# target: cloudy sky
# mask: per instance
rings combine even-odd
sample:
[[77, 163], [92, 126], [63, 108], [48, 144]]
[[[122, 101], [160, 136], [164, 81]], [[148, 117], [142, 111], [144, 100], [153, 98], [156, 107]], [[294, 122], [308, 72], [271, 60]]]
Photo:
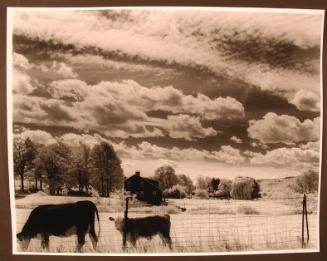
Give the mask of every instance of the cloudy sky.
[[126, 177], [139, 169], [144, 176], [151, 176], [156, 168], [167, 163], [174, 166], [177, 172], [187, 174], [193, 177], [203, 176], [234, 177], [240, 175], [247, 175], [259, 178], [270, 178], [297, 175], [301, 170], [309, 168], [319, 169], [320, 151], [320, 46], [323, 15], [315, 13], [278, 13], [241, 11], [164, 9], [150, 10], [32, 10], [17, 9], [11, 11], [13, 23], [13, 118], [15, 135], [25, 137], [44, 144], [50, 144], [59, 140], [77, 148], [81, 141], [91, 146], [100, 141], [109, 141], [121, 156]]

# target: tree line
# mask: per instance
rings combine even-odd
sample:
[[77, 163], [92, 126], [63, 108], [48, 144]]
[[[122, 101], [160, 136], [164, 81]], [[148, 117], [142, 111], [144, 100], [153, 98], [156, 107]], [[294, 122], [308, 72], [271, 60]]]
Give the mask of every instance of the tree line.
[[[200, 177], [194, 182], [190, 177], [185, 174], [176, 174], [175, 169], [169, 165], [165, 165], [167, 166], [162, 166], [156, 169], [155, 173], [153, 177], [154, 180], [158, 181], [160, 189], [162, 190], [165, 197], [180, 198], [186, 197], [190, 197], [198, 192], [207, 194], [212, 191], [218, 190], [218, 187], [221, 182], [220, 178], [208, 177]], [[222, 180], [222, 183], [225, 184], [225, 180]]]
[[88, 194], [91, 187], [97, 190], [100, 196], [109, 197], [110, 193], [116, 189], [120, 189], [123, 187], [124, 177], [120, 159], [111, 144], [104, 142], [97, 144], [92, 148], [82, 143], [77, 152], [75, 152], [66, 144], [62, 142], [58, 142], [50, 145], [44, 145], [35, 143], [29, 138], [24, 139], [20, 138], [14, 138], [13, 154], [14, 158], [14, 175], [20, 179], [20, 191], [25, 192], [24, 181], [26, 175], [34, 177], [34, 190], [45, 190], [45, 185], [50, 195], [60, 195], [65, 187], [70, 192], [76, 190], [81, 194]]
[[222, 179], [215, 177], [199, 177], [194, 184], [191, 178], [184, 174], [177, 175], [173, 167], [168, 165], [160, 167], [156, 170], [153, 179], [158, 181], [160, 189], [162, 189], [164, 197], [169, 198], [182, 198], [194, 196], [200, 198], [223, 198], [246, 199], [251, 199], [260, 197], [260, 187], [258, 183], [254, 178], [248, 177], [238, 177], [233, 180], [226, 179]]

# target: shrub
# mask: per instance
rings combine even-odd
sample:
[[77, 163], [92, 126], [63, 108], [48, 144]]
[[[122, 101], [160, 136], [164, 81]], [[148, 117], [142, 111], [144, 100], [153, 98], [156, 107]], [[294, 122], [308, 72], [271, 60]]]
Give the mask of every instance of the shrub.
[[202, 199], [207, 199], [209, 198], [209, 194], [207, 190], [203, 189], [196, 189], [195, 192], [195, 196]]
[[185, 198], [186, 196], [186, 188], [184, 186], [178, 185], [174, 185], [174, 186], [168, 189], [164, 190], [163, 195], [166, 198]]
[[232, 188], [230, 194], [233, 199], [250, 200], [259, 197], [260, 195], [259, 193], [260, 189], [259, 185], [255, 179], [250, 177], [236, 177], [232, 183]]
[[311, 193], [316, 192], [318, 191], [319, 177], [318, 173], [316, 171], [310, 170], [305, 172], [304, 172], [299, 176], [295, 179], [295, 184], [292, 186], [291, 186], [294, 191], [300, 193]]

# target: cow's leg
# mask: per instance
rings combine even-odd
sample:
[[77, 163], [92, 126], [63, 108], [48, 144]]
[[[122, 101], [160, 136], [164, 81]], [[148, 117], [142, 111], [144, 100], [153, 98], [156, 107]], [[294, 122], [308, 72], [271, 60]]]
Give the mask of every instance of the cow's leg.
[[172, 251], [172, 243], [170, 235], [167, 233], [161, 233], [159, 234], [165, 246], [167, 243], [169, 247]]
[[41, 241], [42, 239], [41, 244], [43, 249], [49, 250], [49, 234], [45, 233], [44, 233], [42, 234], [41, 235]]
[[166, 237], [166, 240], [171, 251], [172, 249], [172, 241], [170, 236]]
[[[126, 237], [126, 241], [131, 243], [133, 246], [134, 247], [136, 247], [136, 243], [137, 239], [135, 235], [130, 233], [128, 233]], [[122, 247], [124, 250], [126, 247], [125, 245], [124, 247], [124, 243]]]
[[128, 239], [129, 243], [130, 241], [133, 246], [133, 247], [137, 247], [136, 246], [137, 237], [134, 235], [132, 233]]
[[77, 227], [77, 234], [78, 240], [77, 251], [80, 253], [82, 248], [85, 243], [85, 236], [87, 228], [88, 227]]

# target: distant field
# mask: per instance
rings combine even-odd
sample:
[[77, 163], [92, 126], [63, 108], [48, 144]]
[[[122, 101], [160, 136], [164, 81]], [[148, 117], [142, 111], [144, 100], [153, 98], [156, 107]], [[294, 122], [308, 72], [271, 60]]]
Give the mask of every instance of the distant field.
[[[132, 202], [129, 211], [129, 217], [136, 217], [168, 213], [171, 217], [171, 235], [173, 243], [173, 252], [210, 252], [233, 251], [262, 250], [302, 249], [301, 240], [301, 196], [299, 199], [287, 200], [277, 200], [263, 199], [251, 201], [231, 200], [212, 200], [194, 199], [168, 200], [168, 206], [143, 206], [136, 202]], [[115, 217], [123, 215], [124, 203], [118, 196], [111, 198], [88, 198], [96, 203], [100, 212], [101, 233], [97, 252], [112, 253], [122, 253], [122, 236], [115, 228], [113, 222], [108, 220], [109, 216]], [[40, 204], [53, 203], [74, 202], [83, 199], [74, 197], [48, 196], [38, 192], [21, 199], [16, 200], [17, 226], [17, 231], [20, 231], [32, 208]], [[124, 252], [170, 252], [169, 248], [163, 245], [157, 235], [150, 241], [143, 239], [139, 240], [136, 247], [128, 246]], [[76, 236], [60, 238], [51, 236], [50, 241], [50, 252], [74, 252], [76, 244]], [[310, 243], [307, 248], [316, 248], [316, 222], [317, 218], [316, 205], [309, 206]], [[40, 239], [33, 239], [27, 251], [32, 252], [41, 252]], [[82, 252], [94, 252], [87, 236], [87, 241]], [[186, 207], [186, 212], [182, 212], [176, 206]]]

